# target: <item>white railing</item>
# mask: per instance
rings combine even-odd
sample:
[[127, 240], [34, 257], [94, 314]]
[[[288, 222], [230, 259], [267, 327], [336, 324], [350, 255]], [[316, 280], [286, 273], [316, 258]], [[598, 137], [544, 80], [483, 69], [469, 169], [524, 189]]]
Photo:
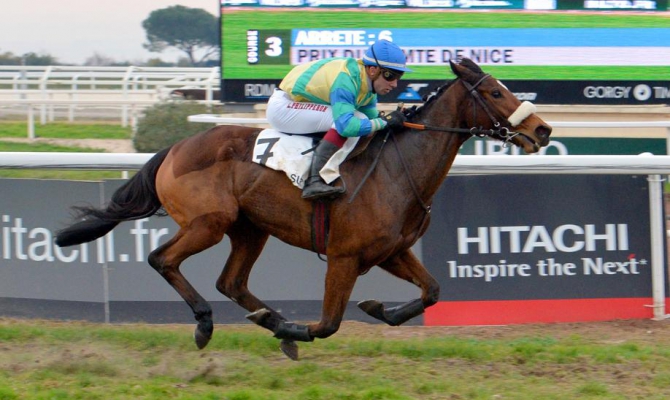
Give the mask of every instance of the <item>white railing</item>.
[[[666, 128], [670, 136], [670, 120], [664, 120], [662, 121], [569, 121], [547, 121], [547, 123], [553, 127], [576, 128]], [[225, 124], [268, 124], [267, 118], [241, 118], [229, 117], [213, 114], [200, 114], [187, 117], [189, 121], [194, 122]]]
[[[670, 174], [670, 156], [634, 155], [613, 156], [609, 155], [583, 155], [561, 156], [554, 155], [534, 156], [491, 155], [487, 156], [458, 155], [449, 172], [450, 175], [513, 174], [631, 174], [635, 175]], [[138, 170], [154, 155], [149, 153], [71, 153], [49, 152], [0, 152], [0, 168], [20, 169], [45, 168], [94, 170]]]
[[[547, 121], [547, 123], [553, 127], [566, 128], [666, 128], [666, 144], [667, 154], [670, 154], [670, 120], [664, 120], [662, 121], [563, 121]], [[187, 117], [189, 121], [194, 122], [240, 125], [250, 124], [253, 125], [264, 125], [268, 124], [267, 118], [241, 118], [229, 117], [213, 114], [200, 114]]]
[[152, 67], [127, 66], [123, 67], [48, 66], [0, 66], [0, 87], [9, 86], [12, 91], [31, 89], [45, 90], [50, 89], [63, 89], [63, 85], [85, 90], [84, 88], [95, 90], [100, 86], [107, 87], [119, 87], [127, 90], [140, 88], [147, 89], [158, 87], [179, 87], [190, 85], [201, 87], [211, 85], [218, 87], [220, 76], [218, 67], [204, 68]]
[[34, 123], [34, 110], [39, 109], [40, 123], [44, 124], [54, 120], [54, 108], [63, 107], [67, 109], [69, 121], [73, 121], [75, 109], [90, 108], [94, 106], [88, 100], [111, 100], [120, 102], [114, 107], [120, 109], [122, 125], [128, 127], [130, 108], [140, 100], [155, 103], [168, 97], [172, 90], [180, 88], [190, 88], [204, 90], [208, 100], [215, 103], [218, 99], [213, 95], [220, 85], [219, 67], [205, 68], [143, 67], [132, 66], [124, 67], [42, 66], [0, 66], [0, 108], [19, 108], [33, 113], [33, 118], [29, 123]]
[[[458, 155], [449, 173], [455, 175], [508, 174], [648, 174], [649, 190], [652, 284], [654, 319], [666, 319], [664, 261], [665, 236], [663, 230], [662, 186], [664, 181], [660, 176], [670, 174], [670, 156], [655, 156], [649, 155], [629, 156], [476, 156]], [[0, 168], [20, 169], [41, 168], [72, 169], [130, 170], [141, 168], [154, 154], [144, 153], [0, 153]]]

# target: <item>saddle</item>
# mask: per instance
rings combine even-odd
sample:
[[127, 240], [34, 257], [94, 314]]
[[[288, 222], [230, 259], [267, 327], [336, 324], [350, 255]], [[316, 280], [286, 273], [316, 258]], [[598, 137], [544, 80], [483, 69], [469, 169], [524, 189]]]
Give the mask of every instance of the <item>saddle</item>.
[[[272, 169], [284, 172], [295, 186], [302, 188], [307, 177], [314, 149], [326, 132], [306, 135], [294, 135], [282, 133], [272, 129], [264, 129], [257, 135], [253, 150], [252, 161]], [[358, 137], [348, 138], [343, 147], [335, 153], [321, 171], [321, 176], [327, 184], [339, 178], [339, 167], [342, 163], [363, 153], [374, 138], [374, 133], [365, 137]]]

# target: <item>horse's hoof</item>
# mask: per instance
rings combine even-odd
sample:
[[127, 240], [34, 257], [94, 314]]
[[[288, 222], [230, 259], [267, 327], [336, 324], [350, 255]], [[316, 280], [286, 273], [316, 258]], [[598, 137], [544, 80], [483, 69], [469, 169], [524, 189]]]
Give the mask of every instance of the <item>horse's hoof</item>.
[[281, 341], [280, 348], [283, 353], [289, 358], [294, 361], [297, 361], [299, 357], [298, 354], [298, 346], [293, 340], [289, 340], [285, 339]]
[[315, 339], [310, 335], [308, 326], [294, 323], [286, 321], [280, 321], [274, 333], [274, 337], [280, 339], [293, 341], [294, 340], [309, 342], [313, 341]]
[[256, 324], [262, 326], [262, 324], [265, 320], [267, 318], [271, 315], [271, 312], [267, 309], [265, 307], [254, 312], [247, 314], [245, 317]]
[[202, 349], [207, 346], [211, 338], [211, 334], [209, 335], [203, 334], [197, 326], [194, 332], [194, 339], [198, 349]]
[[357, 306], [369, 315], [379, 320], [386, 322], [386, 319], [384, 313], [384, 308], [383, 303], [376, 300], [366, 300], [358, 303]]

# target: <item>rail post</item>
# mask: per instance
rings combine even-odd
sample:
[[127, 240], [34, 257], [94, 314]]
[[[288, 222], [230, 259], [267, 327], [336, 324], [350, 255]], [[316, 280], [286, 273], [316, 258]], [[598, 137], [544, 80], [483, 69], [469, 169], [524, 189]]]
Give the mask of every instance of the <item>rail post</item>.
[[[665, 262], [664, 258], [665, 238], [663, 207], [663, 182], [665, 181], [660, 174], [654, 174], [647, 177], [649, 184], [650, 224], [651, 254], [652, 287], [653, 301], [653, 320], [662, 320], [667, 318], [665, 307]], [[654, 156], [650, 153], [643, 153], [642, 156]]]

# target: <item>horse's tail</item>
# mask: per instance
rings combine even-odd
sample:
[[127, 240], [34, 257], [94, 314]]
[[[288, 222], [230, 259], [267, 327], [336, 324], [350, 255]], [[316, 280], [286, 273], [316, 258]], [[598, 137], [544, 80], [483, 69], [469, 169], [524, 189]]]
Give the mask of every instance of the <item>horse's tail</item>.
[[158, 170], [169, 152], [170, 147], [157, 153], [144, 165], [140, 171], [118, 189], [114, 193], [107, 207], [102, 209], [91, 207], [73, 207], [77, 212], [79, 221], [57, 233], [55, 244], [61, 247], [70, 246], [92, 241], [103, 236], [112, 230], [122, 221], [133, 220], [149, 217], [157, 212], [162, 206], [156, 192], [155, 178]]

